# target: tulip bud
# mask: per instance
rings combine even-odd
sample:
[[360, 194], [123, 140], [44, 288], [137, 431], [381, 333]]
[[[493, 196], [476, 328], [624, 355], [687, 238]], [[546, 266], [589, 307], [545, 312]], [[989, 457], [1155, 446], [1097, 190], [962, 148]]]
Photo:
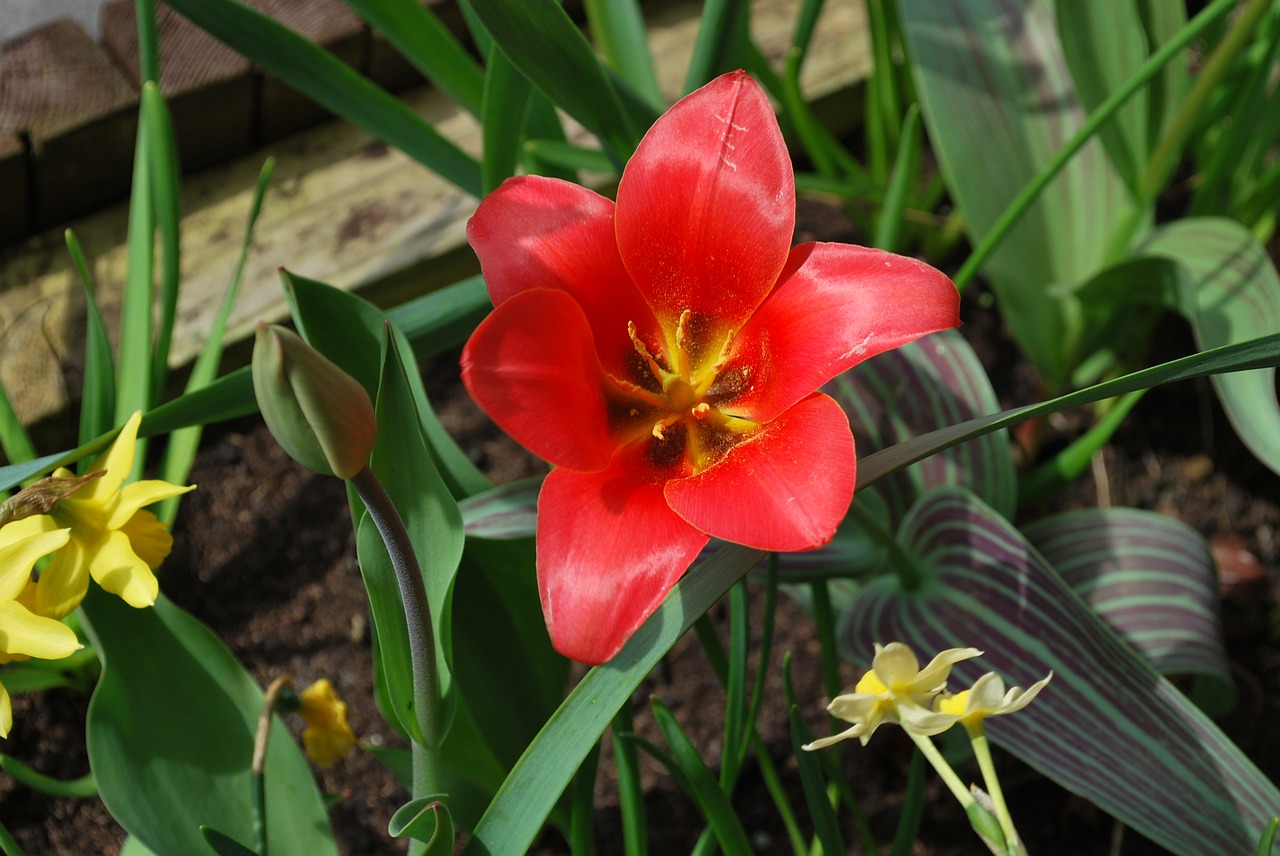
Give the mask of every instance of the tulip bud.
[[366, 465], [376, 438], [376, 422], [372, 404], [364, 388], [353, 378], [290, 331], [280, 326], [258, 323], [252, 362], [252, 373], [256, 397], [262, 414], [271, 433], [290, 456], [312, 471], [350, 479]]

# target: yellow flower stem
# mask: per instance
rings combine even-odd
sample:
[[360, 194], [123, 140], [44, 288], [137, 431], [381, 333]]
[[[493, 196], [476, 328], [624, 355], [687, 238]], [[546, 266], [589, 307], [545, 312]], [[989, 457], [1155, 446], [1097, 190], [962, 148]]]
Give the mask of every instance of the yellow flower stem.
[[935, 769], [949, 789], [966, 810], [976, 800], [929, 737], [917, 734], [904, 728], [924, 756]]
[[412, 794], [416, 798], [440, 792], [441, 743], [440, 724], [440, 691], [431, 614], [420, 567], [405, 525], [389, 496], [372, 470], [367, 465], [351, 478], [351, 483], [364, 503], [388, 550], [404, 605], [412, 665], [413, 705], [421, 740], [412, 740], [413, 773]]
[[971, 741], [973, 749], [983, 775], [985, 787], [995, 809], [995, 813], [1005, 839], [1007, 856], [1025, 856], [1026, 851], [1020, 839], [1005, 801], [992, 758], [989, 744], [981, 718], [972, 723], [965, 721], [964, 725]]

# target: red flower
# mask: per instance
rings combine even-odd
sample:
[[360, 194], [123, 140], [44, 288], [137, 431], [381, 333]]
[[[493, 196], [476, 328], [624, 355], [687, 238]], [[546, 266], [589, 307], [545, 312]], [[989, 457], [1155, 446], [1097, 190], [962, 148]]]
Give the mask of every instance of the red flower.
[[862, 360], [958, 322], [958, 293], [945, 275], [914, 259], [849, 245], [810, 243], [790, 248], [795, 216], [794, 176], [779, 127], [762, 89], [741, 71], [722, 76], [674, 105], [649, 131], [623, 173], [616, 203], [570, 182], [535, 176], [511, 178], [483, 201], [467, 227], [495, 307], [462, 351], [463, 381], [479, 405], [514, 438], [556, 466], [544, 483], [538, 503], [537, 566], [543, 613], [558, 651], [581, 662], [600, 663], [613, 656], [686, 570], [711, 536], [769, 551], [811, 550], [829, 542], [847, 510], [855, 482], [854, 445], [846, 415], [818, 386]]

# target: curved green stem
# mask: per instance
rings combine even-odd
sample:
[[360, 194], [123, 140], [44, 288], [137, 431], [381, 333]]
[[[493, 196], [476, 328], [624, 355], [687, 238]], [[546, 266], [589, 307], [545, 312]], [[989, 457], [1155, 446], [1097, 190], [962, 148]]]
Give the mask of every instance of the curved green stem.
[[948, 788], [966, 810], [976, 800], [960, 779], [951, 766], [945, 759], [930, 738], [904, 729], [921, 752], [938, 773]]
[[431, 616], [422, 574], [408, 532], [397, 510], [373, 471], [367, 465], [350, 480], [386, 545], [404, 604], [411, 656], [414, 711], [422, 741], [413, 741], [413, 797], [420, 797], [439, 792], [441, 737], [439, 730], [440, 693]]

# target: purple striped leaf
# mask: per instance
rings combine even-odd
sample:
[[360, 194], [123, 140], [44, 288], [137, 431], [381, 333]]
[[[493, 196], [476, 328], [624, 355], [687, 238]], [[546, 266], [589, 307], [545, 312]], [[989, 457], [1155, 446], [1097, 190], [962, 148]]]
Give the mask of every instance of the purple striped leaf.
[[1214, 561], [1203, 536], [1183, 523], [1160, 514], [1129, 508], [1077, 510], [1049, 517], [1023, 528], [1023, 533], [1044, 559], [1113, 631], [1163, 675], [1197, 675], [1212, 681], [1211, 695], [1203, 700], [1213, 705], [1210, 712], [1228, 709], [1235, 695], [1225, 652]]
[[912, 591], [905, 590], [896, 576], [883, 576], [863, 587], [841, 628], [842, 643], [857, 660], [867, 661], [873, 642], [904, 641], [926, 659], [944, 648], [975, 646], [987, 652], [981, 659], [960, 664], [953, 672], [955, 688], [969, 685], [984, 671], [995, 670], [1011, 685], [1027, 686], [1054, 671], [1053, 681], [1025, 711], [989, 722], [991, 738], [1067, 789], [1085, 797], [1143, 835], [1178, 854], [1252, 853], [1259, 836], [1280, 803], [1280, 793], [1242, 752], [1200, 710], [1129, 647], [1076, 594], [1018, 531], [976, 497], [960, 489], [940, 488], [921, 499], [901, 526], [901, 542], [910, 546], [924, 580]]
[[540, 476], [500, 486], [462, 500], [458, 505], [462, 515], [465, 535], [496, 540], [510, 540], [534, 536], [536, 527], [537, 499], [542, 481]]
[[[985, 370], [964, 338], [956, 330], [944, 330], [892, 351], [878, 355], [829, 382], [823, 389], [837, 400], [849, 415], [860, 457], [932, 431], [957, 424], [998, 410], [998, 402]], [[899, 520], [922, 491], [945, 485], [966, 486], [1007, 517], [1013, 514], [1016, 504], [1016, 482], [1005, 430], [978, 437], [934, 455], [882, 479], [877, 485], [894, 521]]]

